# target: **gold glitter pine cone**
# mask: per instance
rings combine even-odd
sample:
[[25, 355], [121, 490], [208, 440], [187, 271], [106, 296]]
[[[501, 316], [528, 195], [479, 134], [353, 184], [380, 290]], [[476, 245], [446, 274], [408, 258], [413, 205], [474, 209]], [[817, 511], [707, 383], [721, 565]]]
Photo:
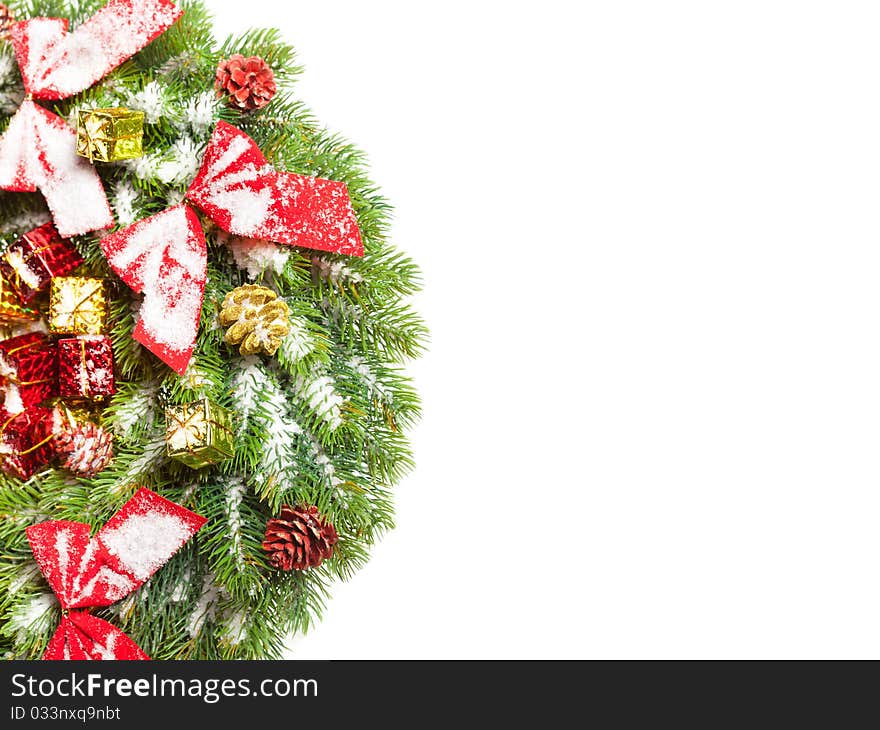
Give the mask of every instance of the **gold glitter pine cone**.
[[290, 329], [288, 307], [273, 290], [257, 285], [243, 285], [228, 293], [223, 302], [220, 315], [220, 324], [227, 329], [225, 340], [228, 344], [239, 345], [241, 355], [246, 356], [261, 353], [274, 356]]

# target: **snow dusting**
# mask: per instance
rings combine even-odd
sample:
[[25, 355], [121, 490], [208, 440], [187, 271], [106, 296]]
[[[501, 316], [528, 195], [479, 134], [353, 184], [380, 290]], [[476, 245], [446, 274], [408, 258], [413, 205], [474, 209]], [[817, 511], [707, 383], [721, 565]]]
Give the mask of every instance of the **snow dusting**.
[[174, 603], [179, 603], [186, 599], [189, 592], [191, 580], [191, 571], [189, 567], [187, 567], [176, 583], [170, 595], [170, 601]]
[[71, 532], [68, 530], [61, 530], [57, 531], [54, 549], [57, 556], [57, 565], [59, 573], [65, 577], [69, 575], [69, 559]]
[[199, 69], [201, 60], [198, 55], [191, 51], [186, 50], [182, 53], [168, 59], [157, 71], [157, 75], [162, 76], [166, 76], [177, 73], [190, 74], [191, 72]]
[[45, 619], [48, 613], [58, 606], [58, 601], [50, 591], [36, 595], [24, 601], [17, 606], [9, 619], [9, 628], [16, 632], [16, 639], [20, 643], [26, 639], [28, 634], [34, 632]]
[[366, 362], [361, 356], [355, 356], [348, 360], [348, 365], [358, 376], [372, 396], [387, 404], [393, 403], [393, 394], [378, 378]]
[[15, 82], [15, 73], [16, 65], [14, 57], [8, 53], [0, 52], [0, 86], [6, 86]]
[[139, 180], [148, 180], [155, 177], [156, 168], [161, 160], [154, 155], [145, 155], [141, 157], [122, 161], [119, 164], [136, 176]]
[[242, 232], [259, 231], [267, 220], [273, 200], [273, 192], [267, 188], [257, 191], [242, 189], [217, 188], [212, 191], [212, 203], [227, 212], [230, 218], [229, 227], [234, 232]]
[[112, 421], [115, 433], [122, 437], [128, 437], [136, 423], [152, 423], [156, 412], [156, 402], [159, 386], [156, 381], [147, 381], [141, 385], [125, 399], [121, 400], [114, 413]]
[[167, 461], [167, 450], [163, 432], [161, 436], [155, 436], [144, 445], [142, 453], [130, 462], [126, 470], [125, 478], [119, 480], [114, 488], [118, 494], [126, 490], [133, 484], [138, 482], [145, 474], [153, 469], [158, 468]]
[[180, 548], [192, 534], [190, 527], [179, 517], [156, 510], [144, 514], [132, 515], [116, 528], [102, 531], [100, 539], [109, 552], [120, 560], [121, 564], [140, 581], [146, 580], [168, 560], [170, 556]]
[[127, 107], [135, 110], [144, 112], [144, 121], [148, 124], [156, 124], [166, 115], [167, 103], [164, 90], [157, 81], [151, 81], [145, 85], [143, 89], [128, 96], [126, 103]]
[[244, 570], [245, 566], [242, 542], [242, 528], [241, 505], [247, 490], [246, 484], [239, 478], [228, 482], [226, 488], [226, 511], [229, 528], [230, 540], [229, 550], [234, 559], [239, 570]]
[[152, 175], [162, 182], [168, 185], [188, 185], [195, 177], [199, 169], [202, 155], [202, 147], [187, 136], [183, 136], [176, 139], [172, 146], [166, 151], [155, 157], [152, 163]]
[[273, 272], [278, 275], [283, 271], [290, 257], [290, 251], [270, 242], [230, 235], [223, 235], [218, 238], [224, 242], [230, 250], [237, 266], [246, 272], [250, 280], [254, 280], [267, 272]]
[[185, 119], [191, 130], [197, 134], [202, 135], [209, 131], [214, 125], [219, 112], [219, 101], [213, 91], [205, 91], [186, 101], [184, 112]]
[[266, 480], [274, 475], [277, 479], [284, 479], [287, 472], [293, 472], [296, 464], [296, 443], [303, 430], [289, 415], [287, 399], [280, 387], [269, 377], [258, 358], [253, 356], [239, 359], [233, 366], [236, 371], [232, 381], [233, 393], [237, 403], [240, 417], [240, 434], [252, 426], [266, 433], [257, 478]]
[[239, 435], [243, 434], [247, 429], [257, 403], [261, 398], [261, 393], [268, 385], [268, 378], [262, 366], [261, 360], [256, 356], [248, 356], [237, 360], [232, 367], [236, 372], [232, 380], [232, 386], [240, 417], [239, 424]]
[[8, 589], [8, 596], [15, 596], [21, 589], [35, 580], [40, 576], [39, 568], [34, 561], [29, 561], [20, 568], [19, 573], [10, 583]]
[[335, 391], [333, 381], [328, 375], [317, 375], [310, 378], [299, 376], [294, 383], [294, 387], [300, 397], [306, 400], [309, 405], [332, 430], [338, 429], [343, 423], [341, 407], [345, 400]]
[[25, 98], [24, 91], [19, 89], [0, 91], [0, 112], [6, 115], [13, 115]]
[[363, 281], [362, 275], [348, 266], [344, 260], [329, 260], [321, 256], [313, 256], [312, 261], [313, 267], [317, 274], [324, 280], [335, 285], [341, 282], [346, 282], [357, 284]]
[[128, 180], [121, 180], [114, 186], [114, 207], [119, 224], [123, 226], [128, 226], [135, 222], [136, 218], [136, 207], [139, 196], [138, 192]]
[[298, 317], [290, 315], [289, 324], [290, 329], [287, 335], [282, 342], [280, 350], [285, 359], [289, 362], [294, 363], [302, 359], [310, 354], [314, 351], [315, 345], [314, 341], [310, 335], [304, 320]]
[[294, 467], [296, 462], [295, 458], [296, 436], [302, 433], [302, 428], [289, 416], [287, 399], [285, 395], [276, 384], [270, 383], [268, 396], [264, 404], [265, 411], [269, 415], [261, 422], [267, 433], [261, 460], [262, 477], [266, 480], [271, 473], [276, 473], [280, 470], [289, 470]]
[[224, 612], [223, 618], [225, 622], [224, 627], [224, 634], [230, 645], [237, 646], [246, 638], [247, 613], [243, 608], [232, 612]]
[[5, 233], [11, 233], [15, 232], [24, 233], [29, 232], [41, 227], [50, 221], [51, 217], [48, 210], [38, 210], [36, 211], [25, 211], [0, 221], [0, 232]]
[[225, 591], [216, 582], [213, 573], [208, 573], [203, 580], [202, 591], [188, 622], [188, 632], [191, 638], [196, 638], [200, 633], [205, 623], [214, 621], [220, 601], [225, 595]]

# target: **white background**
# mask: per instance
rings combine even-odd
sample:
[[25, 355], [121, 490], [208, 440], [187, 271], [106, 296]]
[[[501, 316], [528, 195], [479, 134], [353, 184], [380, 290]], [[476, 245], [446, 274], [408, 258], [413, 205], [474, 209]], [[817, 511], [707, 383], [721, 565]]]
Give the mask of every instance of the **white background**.
[[419, 467], [399, 490], [399, 529], [384, 540], [366, 569], [335, 591], [322, 625], [294, 643], [291, 656], [302, 658], [880, 657], [880, 441], [880, 42], [880, 6], [873, 2], [653, 2], [339, 1], [213, 0], [221, 31], [243, 23], [281, 26], [308, 68], [298, 90], [320, 119], [370, 152], [374, 176], [397, 207], [394, 239], [424, 267], [427, 288], [417, 303], [433, 330], [432, 351], [412, 368], [425, 401], [425, 419], [414, 435]]

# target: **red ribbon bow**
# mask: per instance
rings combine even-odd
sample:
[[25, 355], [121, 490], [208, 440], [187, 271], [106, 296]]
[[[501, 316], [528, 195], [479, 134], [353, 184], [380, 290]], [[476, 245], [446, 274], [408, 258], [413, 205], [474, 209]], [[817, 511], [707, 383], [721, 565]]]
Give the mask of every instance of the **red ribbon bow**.
[[206, 519], [146, 489], [140, 489], [106, 525], [90, 540], [90, 525], [67, 521], [49, 521], [29, 527], [26, 531], [37, 564], [60, 602], [64, 615], [43, 656], [43, 660], [124, 659], [150, 659], [135, 642], [110, 623], [77, 609], [109, 606], [127, 596], [141, 586], [185, 543], [204, 525]]
[[[217, 126], [208, 145], [200, 171], [185, 196], [221, 228], [238, 236], [356, 256], [364, 255], [362, 239], [346, 184], [272, 169], [254, 141], [242, 131], [221, 120]], [[207, 252], [204, 234], [195, 210], [182, 203], [103, 239], [101, 246], [112, 269], [136, 292], [145, 295], [134, 337], [181, 375], [189, 363], [195, 345], [207, 274]]]
[[12, 119], [7, 130], [0, 140], [0, 189], [16, 192], [43, 192], [60, 235], [68, 237], [113, 226], [114, 220], [100, 179], [92, 164], [76, 155], [76, 132], [61, 118], [34, 103], [33, 99], [62, 100], [87, 89], [168, 29], [183, 13], [168, 0], [112, 0], [71, 34], [67, 32], [68, 20], [49, 18], [36, 18], [14, 24], [9, 33], [28, 96]]

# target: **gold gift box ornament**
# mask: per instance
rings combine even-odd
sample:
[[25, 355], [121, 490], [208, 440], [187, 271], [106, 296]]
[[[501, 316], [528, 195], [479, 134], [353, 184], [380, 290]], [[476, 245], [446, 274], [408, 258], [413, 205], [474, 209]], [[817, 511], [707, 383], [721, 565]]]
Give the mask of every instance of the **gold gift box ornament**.
[[107, 305], [103, 279], [98, 278], [80, 277], [55, 277], [51, 280], [50, 291], [49, 320], [50, 331], [55, 334], [90, 335], [103, 334], [106, 326]]
[[192, 468], [199, 469], [233, 457], [234, 453], [234, 437], [231, 412], [218, 406], [206, 398], [189, 404], [170, 406], [166, 408], [166, 433], [165, 437], [168, 456], [183, 463]]
[[113, 162], [143, 157], [144, 112], [123, 108], [80, 110], [78, 114], [76, 154], [92, 161]]

